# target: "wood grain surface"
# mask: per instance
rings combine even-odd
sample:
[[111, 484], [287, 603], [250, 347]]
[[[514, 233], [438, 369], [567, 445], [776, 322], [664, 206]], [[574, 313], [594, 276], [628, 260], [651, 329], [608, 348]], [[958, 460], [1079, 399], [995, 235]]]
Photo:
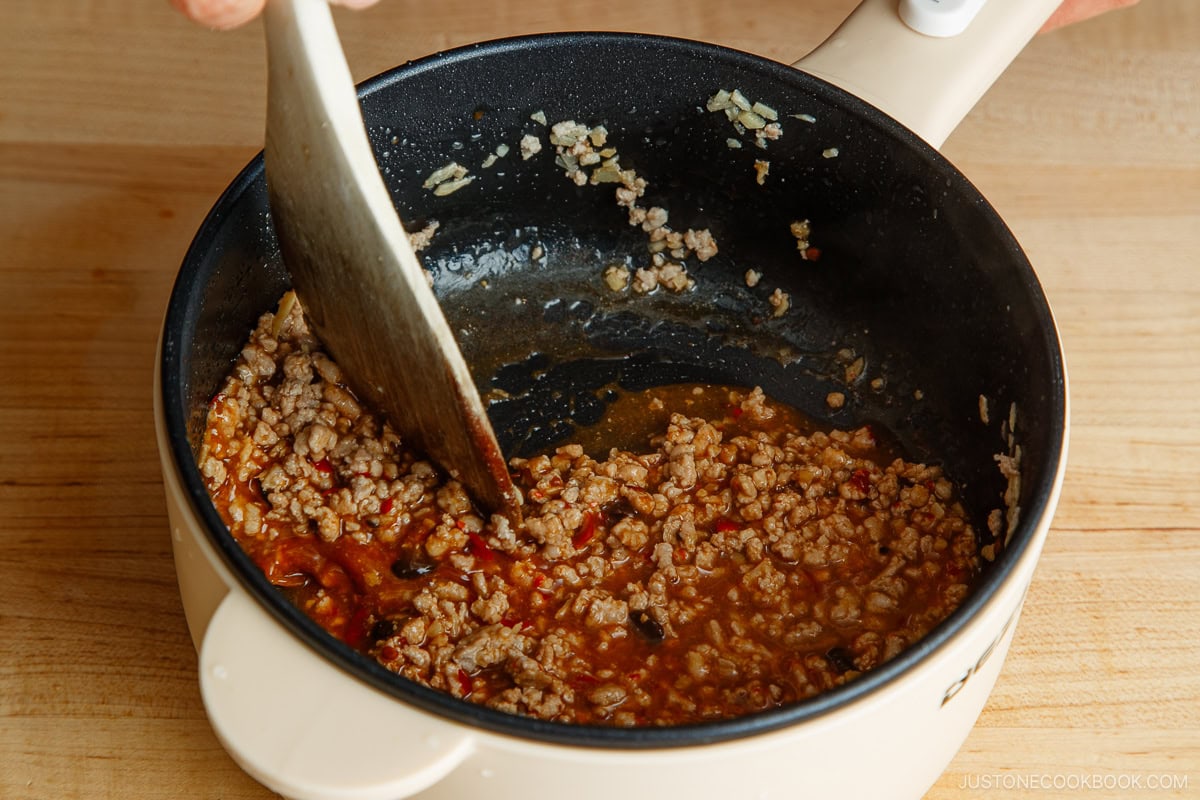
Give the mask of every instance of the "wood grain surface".
[[[151, 385], [155, 341], [175, 271], [197, 225], [224, 186], [261, 145], [265, 102], [264, 50], [259, 26], [219, 34], [191, 26], [160, 1], [60, 0], [6, 4], [0, 30], [0, 798], [265, 798], [274, 796], [242, 773], [216, 742], [199, 701], [195, 658], [178, 598], [152, 426]], [[1145, 0], [1139, 6], [1036, 38], [947, 142], [943, 150], [988, 196], [1025, 246], [1058, 316], [1070, 373], [1074, 417], [1069, 466], [1062, 501], [1005, 668], [979, 724], [928, 798], [1147, 798], [1200, 796], [1200, 209], [1200, 4], [1192, 0]], [[336, 14], [356, 78], [438, 49], [503, 35], [569, 29], [653, 31], [708, 40], [789, 62], [823, 39], [854, 3], [850, 1], [759, 0], [754, 4], [672, 0], [434, 2], [384, 0], [374, 10]]]

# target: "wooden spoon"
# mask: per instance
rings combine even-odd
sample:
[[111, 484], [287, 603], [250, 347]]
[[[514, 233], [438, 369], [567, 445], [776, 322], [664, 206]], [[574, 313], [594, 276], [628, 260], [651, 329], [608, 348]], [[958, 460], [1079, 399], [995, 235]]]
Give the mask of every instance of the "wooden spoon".
[[349, 377], [351, 385], [365, 402], [383, 411], [404, 440], [433, 458], [487, 509], [519, 518], [517, 495], [495, 435], [467, 367], [397, 215], [370, 148], [355, 91], [326, 0], [268, 0], [264, 15], [268, 54], [268, 98], [265, 163], [271, 213], [285, 264], [314, 331]]

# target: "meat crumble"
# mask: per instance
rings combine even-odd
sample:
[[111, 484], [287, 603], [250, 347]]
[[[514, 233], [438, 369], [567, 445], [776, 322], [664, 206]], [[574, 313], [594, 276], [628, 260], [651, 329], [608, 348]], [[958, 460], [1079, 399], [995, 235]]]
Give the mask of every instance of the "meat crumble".
[[951, 483], [938, 468], [886, 456], [871, 429], [819, 431], [757, 390], [705, 387], [653, 390], [634, 413], [659, 429], [641, 448], [589, 453], [581, 443], [510, 463], [522, 496], [523, 524], [480, 513], [460, 486], [411, 449], [347, 388], [342, 373], [307, 327], [299, 304], [289, 295], [276, 314], [265, 313], [210, 408], [199, 466], [216, 506], [236, 540], [275, 585], [329, 633], [406, 679], [503, 711], [570, 723], [622, 726], [673, 725], [731, 717], [790, 704], [846, 682], [898, 655], [961, 604], [978, 569], [975, 535]]

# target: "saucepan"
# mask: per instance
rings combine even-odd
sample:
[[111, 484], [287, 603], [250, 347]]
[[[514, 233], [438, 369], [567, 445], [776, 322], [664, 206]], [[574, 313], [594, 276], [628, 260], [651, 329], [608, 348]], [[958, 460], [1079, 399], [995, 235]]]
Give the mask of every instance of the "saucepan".
[[[870, 0], [797, 68], [705, 43], [641, 35], [581, 32], [501, 40], [432, 55], [373, 78], [359, 87], [364, 118], [383, 175], [406, 226], [436, 231], [421, 256], [509, 456], [542, 451], [603, 415], [610, 391], [692, 381], [758, 387], [829, 427], [871, 422], [914, 457], [940, 464], [959, 484], [980, 532], [995, 508], [1006, 518], [977, 587], [957, 611], [907, 651], [846, 685], [790, 706], [740, 718], [686, 726], [625, 729], [555, 724], [497, 712], [404, 681], [324, 633], [278, 593], [232, 540], [210, 501], [196, 463], [207, 404], [256, 321], [290, 286], [271, 226], [261, 158], [254, 159], [219, 198], [187, 252], [166, 312], [155, 387], [156, 421], [181, 594], [197, 650], [203, 701], [218, 737], [241, 766], [271, 789], [298, 798], [523, 797], [532, 793], [578, 797], [920, 797], [938, 777], [973, 726], [997, 677], [1056, 504], [1065, 463], [1068, 423], [1066, 375], [1054, 321], [1031, 265], [995, 210], [935, 148], [1053, 9], [1054, 0], [988, 3], [966, 27], [938, 17], [945, 5]], [[668, 209], [675, 230], [710, 230], [720, 250], [690, 272], [696, 284], [686, 291], [618, 292], [605, 277], [606, 267], [636, 267], [648, 244], [606, 187], [572, 181], [569, 162], [520, 143], [568, 120], [606, 129], [606, 143], [647, 182], [643, 205]], [[454, 185], [427, 178], [453, 161], [467, 169]], [[998, 455], [1021, 466], [1019, 484], [996, 467]], [[846, 353], [863, 360], [848, 374]]]

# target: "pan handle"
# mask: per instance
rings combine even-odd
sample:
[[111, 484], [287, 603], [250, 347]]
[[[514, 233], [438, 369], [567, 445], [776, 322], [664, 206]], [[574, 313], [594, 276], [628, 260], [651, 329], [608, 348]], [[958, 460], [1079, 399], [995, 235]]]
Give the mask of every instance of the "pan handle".
[[880, 109], [938, 148], [1048, 18], [1062, 0], [994, 0], [984, 3], [966, 29], [954, 36], [931, 36], [916, 32], [902, 21], [897, 0], [865, 0], [829, 38], [793, 66], [844, 89]]
[[471, 755], [476, 744], [470, 731], [403, 703], [395, 702], [347, 674], [338, 675], [336, 669], [267, 614], [247, 593], [234, 589], [225, 597], [209, 623], [200, 652], [200, 686], [207, 714], [222, 745], [246, 772], [271, 789], [296, 800], [391, 800], [409, 796], [436, 783]]

